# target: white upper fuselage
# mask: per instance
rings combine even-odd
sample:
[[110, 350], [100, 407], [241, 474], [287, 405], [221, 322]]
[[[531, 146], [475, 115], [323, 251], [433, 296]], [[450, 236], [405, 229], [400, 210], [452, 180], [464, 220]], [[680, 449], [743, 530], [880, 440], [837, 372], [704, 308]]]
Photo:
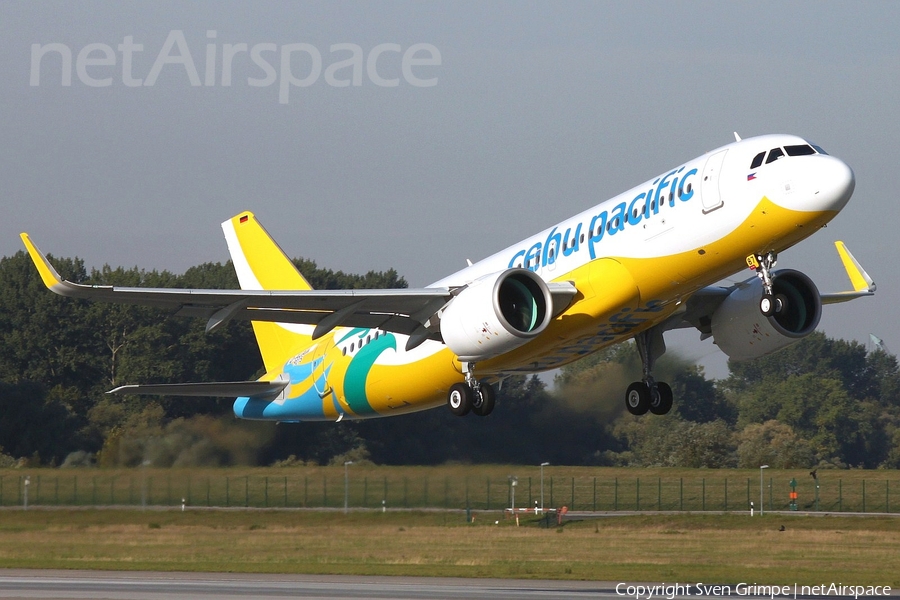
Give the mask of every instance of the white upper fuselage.
[[[808, 212], [839, 211], [849, 199], [854, 187], [854, 176], [849, 167], [837, 158], [821, 153], [781, 157], [752, 169], [751, 163], [756, 155], [777, 148], [811, 146], [805, 139], [790, 135], [766, 135], [731, 143], [684, 164], [434, 283], [431, 287], [451, 287], [464, 285], [484, 275], [515, 267], [523, 267], [536, 272], [546, 281], [558, 280], [594, 259], [604, 257], [649, 258], [668, 256], [690, 251], [721, 239], [735, 232], [764, 198], [789, 211]], [[758, 250], [783, 250], [773, 238], [773, 247]]]

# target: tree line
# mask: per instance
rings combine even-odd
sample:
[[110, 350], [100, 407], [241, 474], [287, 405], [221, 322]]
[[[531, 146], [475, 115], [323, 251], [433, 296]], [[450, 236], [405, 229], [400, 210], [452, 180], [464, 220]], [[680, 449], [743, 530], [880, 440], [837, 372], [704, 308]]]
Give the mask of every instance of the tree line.
[[[370, 461], [380, 464], [441, 464], [449, 461], [534, 464], [734, 467], [900, 467], [900, 376], [895, 355], [815, 333], [792, 347], [762, 359], [730, 365], [730, 376], [719, 381], [708, 380], [701, 369], [671, 353], [658, 362], [656, 377], [671, 382], [677, 402], [670, 415], [633, 417], [624, 410], [623, 389], [641, 375], [640, 362], [632, 344], [622, 344], [562, 368], [551, 386], [536, 376], [513, 376], [499, 384], [497, 409], [488, 419], [459, 418], [441, 409], [382, 419], [333, 423], [280, 424], [237, 421], [231, 414], [232, 399], [119, 397], [105, 393], [120, 384], [246, 380], [263, 374], [261, 360], [249, 323], [236, 321], [207, 335], [203, 319], [176, 318], [160, 309], [66, 299], [46, 290], [26, 252], [0, 260], [0, 464], [129, 466], [149, 463], [157, 466], [252, 465]], [[224, 289], [239, 287], [231, 263], [205, 263], [181, 273], [105, 267], [88, 271], [79, 258], [50, 258], [63, 277], [83, 284]], [[295, 259], [295, 264], [316, 289], [407, 287], [406, 281], [393, 270], [356, 275], [320, 268], [311, 260]]]

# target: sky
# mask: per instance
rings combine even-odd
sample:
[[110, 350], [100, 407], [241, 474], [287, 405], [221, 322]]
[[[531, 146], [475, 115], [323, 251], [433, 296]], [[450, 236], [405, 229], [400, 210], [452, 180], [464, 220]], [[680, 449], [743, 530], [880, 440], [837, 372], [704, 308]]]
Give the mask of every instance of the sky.
[[[321, 267], [356, 273], [394, 268], [414, 287], [424, 286], [457, 270], [703, 153], [741, 137], [786, 132], [805, 137], [847, 162], [857, 174], [855, 196], [827, 228], [779, 256], [778, 266], [804, 270], [824, 293], [849, 286], [832, 245], [842, 239], [879, 285], [877, 296], [825, 308], [820, 327], [829, 336], [868, 342], [873, 332], [894, 352], [900, 351], [900, 320], [895, 317], [900, 270], [893, 266], [898, 247], [896, 183], [900, 119], [900, 2], [445, 2], [43, 2], [0, 2], [0, 166], [0, 257], [22, 250], [18, 234], [26, 230], [46, 253], [84, 259], [88, 267], [119, 266], [180, 272], [199, 263], [229, 259], [219, 223], [244, 210], [252, 210], [289, 255], [312, 259]], [[712, 377], [727, 375], [724, 355], [694, 332], [667, 333], [669, 348], [701, 362]]]

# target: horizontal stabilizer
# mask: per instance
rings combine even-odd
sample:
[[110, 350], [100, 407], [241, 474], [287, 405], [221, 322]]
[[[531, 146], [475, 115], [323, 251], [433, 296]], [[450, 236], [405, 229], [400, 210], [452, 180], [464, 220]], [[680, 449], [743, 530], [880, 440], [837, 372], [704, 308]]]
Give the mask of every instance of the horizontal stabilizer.
[[137, 395], [185, 396], [208, 397], [248, 397], [261, 398], [278, 396], [290, 383], [290, 378], [286, 375], [282, 375], [272, 381], [210, 382], [206, 383], [161, 384], [127, 385], [118, 387], [108, 392], [110, 394]]

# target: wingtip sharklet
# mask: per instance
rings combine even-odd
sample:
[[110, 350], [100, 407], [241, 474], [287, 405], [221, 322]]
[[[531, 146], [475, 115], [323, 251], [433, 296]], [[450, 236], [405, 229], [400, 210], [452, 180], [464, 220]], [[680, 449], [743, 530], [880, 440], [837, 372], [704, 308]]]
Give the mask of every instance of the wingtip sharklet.
[[855, 292], [867, 292], [874, 293], [877, 287], [874, 281], [851, 253], [843, 241], [836, 241], [835, 246]]
[[59, 293], [64, 286], [65, 282], [46, 257], [37, 247], [32, 241], [28, 233], [22, 232], [20, 236], [26, 248], [46, 287], [52, 291]]

